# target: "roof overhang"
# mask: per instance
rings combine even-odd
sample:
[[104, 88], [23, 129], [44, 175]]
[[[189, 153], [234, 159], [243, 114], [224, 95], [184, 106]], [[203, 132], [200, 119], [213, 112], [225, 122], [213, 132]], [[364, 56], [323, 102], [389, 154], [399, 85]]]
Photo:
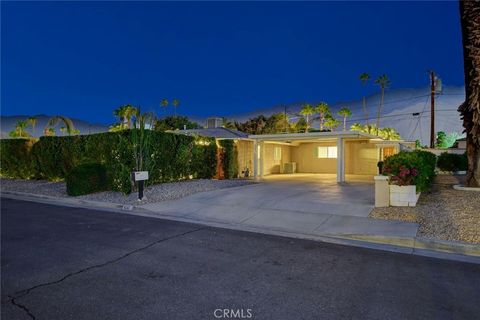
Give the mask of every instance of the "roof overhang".
[[283, 141], [306, 140], [330, 140], [339, 138], [350, 139], [377, 139], [380, 141], [384, 141], [377, 136], [355, 131], [345, 131], [343, 132], [316, 132], [302, 133], [280, 134], [251, 135], [248, 136], [248, 138], [253, 140], [260, 141]]

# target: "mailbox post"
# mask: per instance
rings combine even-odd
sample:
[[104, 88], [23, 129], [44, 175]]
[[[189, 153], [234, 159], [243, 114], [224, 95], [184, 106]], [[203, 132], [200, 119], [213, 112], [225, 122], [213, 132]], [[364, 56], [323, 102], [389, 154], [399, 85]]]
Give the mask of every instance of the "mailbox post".
[[136, 171], [138, 172], [133, 172], [132, 175], [133, 181], [138, 183], [138, 200], [143, 200], [144, 198], [144, 181], [148, 180], [149, 178], [148, 171]]

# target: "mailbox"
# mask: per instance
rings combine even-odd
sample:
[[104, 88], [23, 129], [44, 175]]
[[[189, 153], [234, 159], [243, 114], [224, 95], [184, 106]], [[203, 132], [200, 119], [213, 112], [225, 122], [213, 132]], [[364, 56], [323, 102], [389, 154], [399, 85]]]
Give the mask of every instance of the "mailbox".
[[133, 180], [136, 181], [144, 181], [149, 179], [149, 176], [148, 171], [136, 171], [138, 172], [133, 172]]

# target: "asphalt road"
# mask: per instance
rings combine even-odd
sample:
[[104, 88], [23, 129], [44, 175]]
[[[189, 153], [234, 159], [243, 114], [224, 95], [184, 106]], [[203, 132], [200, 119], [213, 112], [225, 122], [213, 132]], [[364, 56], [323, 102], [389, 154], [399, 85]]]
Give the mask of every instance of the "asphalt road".
[[227, 309], [229, 317], [261, 319], [475, 319], [480, 313], [480, 266], [471, 264], [308, 241], [234, 231], [122, 214], [2, 199], [1, 215], [2, 319], [178, 319], [223, 319], [227, 318], [221, 309]]

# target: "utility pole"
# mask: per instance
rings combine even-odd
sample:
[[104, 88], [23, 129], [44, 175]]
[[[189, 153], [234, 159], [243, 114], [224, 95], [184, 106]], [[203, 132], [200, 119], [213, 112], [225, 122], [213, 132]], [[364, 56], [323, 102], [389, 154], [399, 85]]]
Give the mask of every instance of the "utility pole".
[[436, 83], [436, 78], [435, 73], [432, 69], [432, 71], [429, 71], [431, 84], [431, 116], [430, 137], [430, 148], [434, 149], [435, 145], [435, 137], [436, 139], [435, 130], [435, 99], [436, 87], [435, 89]]

